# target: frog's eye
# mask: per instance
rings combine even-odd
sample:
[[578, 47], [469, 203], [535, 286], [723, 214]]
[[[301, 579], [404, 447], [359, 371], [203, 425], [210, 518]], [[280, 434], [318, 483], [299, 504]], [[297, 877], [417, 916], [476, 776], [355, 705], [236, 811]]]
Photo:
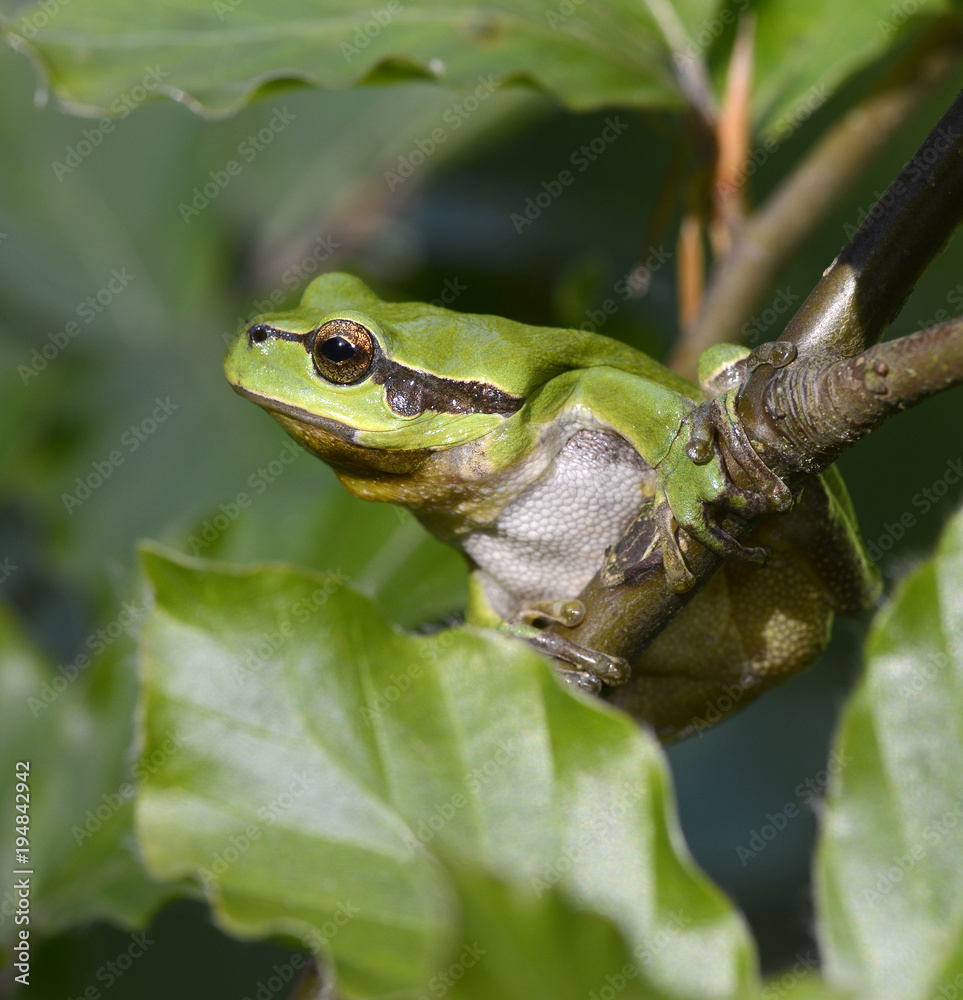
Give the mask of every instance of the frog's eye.
[[312, 352], [315, 366], [320, 375], [329, 381], [340, 384], [347, 384], [360, 381], [368, 374], [375, 356], [375, 341], [370, 331], [358, 322], [347, 319], [336, 319], [327, 322], [319, 328], [315, 337]]

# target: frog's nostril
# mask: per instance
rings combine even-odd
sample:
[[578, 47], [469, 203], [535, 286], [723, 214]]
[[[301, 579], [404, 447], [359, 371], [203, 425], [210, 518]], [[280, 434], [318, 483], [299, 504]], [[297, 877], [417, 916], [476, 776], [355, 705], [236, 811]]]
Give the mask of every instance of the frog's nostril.
[[255, 325], [249, 332], [249, 337], [252, 343], [263, 343], [268, 337], [268, 329], [263, 325]]

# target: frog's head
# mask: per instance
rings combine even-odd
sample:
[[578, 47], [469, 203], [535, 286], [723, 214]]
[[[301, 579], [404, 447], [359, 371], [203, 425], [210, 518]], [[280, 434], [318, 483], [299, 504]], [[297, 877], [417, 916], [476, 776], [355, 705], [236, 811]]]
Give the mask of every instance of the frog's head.
[[490, 371], [482, 355], [500, 331], [485, 328], [486, 317], [470, 317], [420, 303], [384, 304], [359, 280], [344, 274], [327, 274], [313, 281], [297, 310], [260, 316], [236, 336], [225, 359], [225, 374], [235, 390], [268, 410], [295, 439], [333, 465], [405, 472], [428, 453], [480, 437], [520, 408], [524, 401], [507, 368], [496, 363], [495, 379], [472, 377], [473, 373]]

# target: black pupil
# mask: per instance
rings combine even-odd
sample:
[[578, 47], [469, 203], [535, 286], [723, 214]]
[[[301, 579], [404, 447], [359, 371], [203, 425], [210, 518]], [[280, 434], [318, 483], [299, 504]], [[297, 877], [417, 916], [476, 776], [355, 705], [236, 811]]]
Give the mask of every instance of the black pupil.
[[347, 360], [352, 357], [358, 347], [341, 336], [333, 336], [324, 341], [320, 349], [321, 354], [328, 360], [335, 363], [339, 363]]

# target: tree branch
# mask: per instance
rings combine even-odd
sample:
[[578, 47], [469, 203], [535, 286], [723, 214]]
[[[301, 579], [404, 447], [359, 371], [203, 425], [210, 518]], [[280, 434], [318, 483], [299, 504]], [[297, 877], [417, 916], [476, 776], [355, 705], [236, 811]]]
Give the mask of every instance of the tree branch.
[[930, 100], [956, 67], [963, 49], [963, 29], [955, 18], [941, 18], [869, 97], [853, 108], [825, 133], [806, 157], [744, 225], [730, 253], [715, 267], [699, 316], [683, 334], [669, 361], [670, 367], [692, 378], [699, 353], [719, 342], [743, 340], [742, 329], [751, 314], [762, 305], [776, 283], [779, 273], [904, 125]]
[[[771, 471], [784, 478], [826, 467], [852, 440], [831, 441], [832, 428], [813, 429], [826, 415], [812, 407], [820, 405], [819, 384], [827, 362], [850, 358], [878, 341], [904, 304], [920, 276], [944, 248], [963, 217], [963, 97], [961, 93], [881, 197], [854, 236], [831, 265], [785, 329], [778, 341], [794, 345], [800, 357], [785, 369], [762, 365], [752, 370], [740, 392], [737, 409], [758, 454]], [[959, 347], [950, 339], [948, 348]]]
[[[963, 380], [963, 317], [881, 345], [873, 346], [902, 306], [921, 274], [944, 247], [963, 217], [963, 98], [961, 94], [896, 178], [786, 328], [779, 341], [757, 348], [750, 357], [747, 376], [742, 386], [715, 400], [710, 408], [717, 433], [716, 445], [736, 485], [759, 489], [748, 468], [760, 460], [793, 490], [807, 477], [825, 470], [843, 450], [880, 425], [885, 418]], [[661, 564], [630, 583], [605, 587], [597, 575], [579, 596], [589, 612], [576, 628], [551, 627], [577, 644], [634, 661], [722, 563], [718, 557], [685, 536], [685, 557], [697, 586], [682, 596], [669, 590]], [[750, 520], [724, 514], [721, 526], [736, 538], [742, 539], [751, 528]], [[623, 701], [626, 693], [620, 689], [613, 696]], [[640, 535], [652, 526], [640, 524]]]

